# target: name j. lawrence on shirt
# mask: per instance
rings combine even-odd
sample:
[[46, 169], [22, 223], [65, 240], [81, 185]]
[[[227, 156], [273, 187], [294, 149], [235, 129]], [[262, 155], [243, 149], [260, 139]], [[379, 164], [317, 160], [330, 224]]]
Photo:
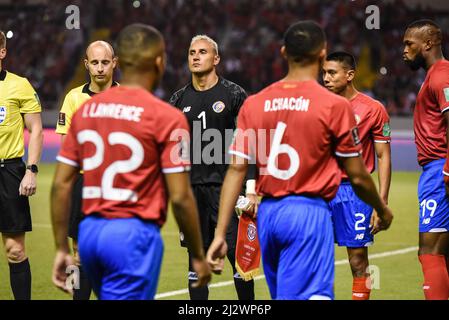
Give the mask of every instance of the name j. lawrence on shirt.
[[141, 115], [145, 108], [135, 106], [131, 106], [127, 105], [110, 103], [89, 103], [84, 106], [82, 116], [84, 118], [111, 118], [120, 120], [124, 120], [137, 122], [141, 122]]

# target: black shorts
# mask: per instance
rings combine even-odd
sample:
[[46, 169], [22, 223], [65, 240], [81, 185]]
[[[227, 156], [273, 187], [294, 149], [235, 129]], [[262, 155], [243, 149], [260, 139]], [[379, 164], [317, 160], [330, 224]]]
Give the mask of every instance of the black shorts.
[[24, 162], [19, 158], [15, 159], [4, 160], [4, 162], [0, 162], [0, 233], [20, 233], [32, 231], [32, 225], [28, 197], [19, 195], [19, 190], [20, 184], [25, 174], [26, 166]]
[[[221, 189], [221, 185], [205, 184], [203, 185], [193, 185], [192, 188], [196, 201], [198, 209], [203, 244], [205, 249], [209, 247], [213, 240], [216, 226], [217, 226], [218, 216], [219, 202]], [[226, 238], [229, 250], [234, 250], [236, 245], [239, 219], [236, 213], [232, 217], [227, 231]], [[187, 246], [184, 240], [183, 234], [181, 233], [180, 238], [181, 242], [181, 246], [185, 247]]]
[[71, 204], [69, 224], [68, 234], [71, 239], [77, 240], [78, 236], [79, 226], [80, 223], [84, 217], [82, 210], [82, 200], [83, 178], [83, 174], [78, 174], [73, 187], [71, 200]]

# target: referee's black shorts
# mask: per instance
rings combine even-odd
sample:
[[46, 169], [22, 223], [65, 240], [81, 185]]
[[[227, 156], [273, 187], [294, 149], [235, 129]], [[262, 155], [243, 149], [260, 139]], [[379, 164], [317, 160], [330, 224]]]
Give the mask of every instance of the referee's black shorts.
[[83, 178], [82, 174], [78, 173], [72, 192], [71, 204], [69, 224], [68, 234], [71, 239], [77, 240], [78, 238], [79, 225], [84, 217], [82, 210], [82, 198]]
[[[201, 185], [193, 185], [192, 188], [196, 201], [199, 213], [200, 226], [204, 248], [207, 249], [213, 241], [214, 237], [215, 229], [217, 225], [218, 219], [219, 199], [222, 185], [206, 184]], [[227, 245], [229, 250], [235, 251], [239, 220], [237, 214], [234, 214], [229, 225], [226, 236]], [[187, 246], [181, 232], [181, 246], [185, 247]]]
[[20, 157], [19, 158], [11, 159], [0, 160], [0, 233], [20, 233], [32, 231], [32, 224], [28, 197], [19, 195], [19, 190], [20, 184], [25, 174], [26, 166]]

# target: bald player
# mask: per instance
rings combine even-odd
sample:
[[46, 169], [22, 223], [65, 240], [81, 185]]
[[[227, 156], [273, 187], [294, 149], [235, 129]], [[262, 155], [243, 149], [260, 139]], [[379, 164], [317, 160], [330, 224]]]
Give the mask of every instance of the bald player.
[[[89, 82], [71, 90], [66, 96], [59, 114], [59, 117], [56, 129], [56, 133], [61, 134], [63, 143], [66, 135], [71, 124], [73, 115], [82, 104], [96, 94], [119, 84], [113, 81], [113, 73], [117, 63], [113, 48], [108, 42], [102, 41], [94, 41], [87, 47], [84, 62], [90, 78]], [[72, 239], [72, 244], [76, 265], [79, 266], [79, 289], [74, 289], [73, 300], [88, 300], [91, 293], [91, 287], [80, 262], [77, 243], [78, 231], [79, 224], [83, 217], [81, 208], [82, 202], [82, 194], [83, 176], [81, 171], [77, 176], [71, 199], [71, 211], [68, 236]]]
[[[128, 299], [153, 299], [156, 292], [163, 254], [163, 245], [160, 229], [166, 221], [167, 200], [170, 199], [177, 223], [184, 232], [193, 260], [193, 269], [199, 275], [195, 286], [204, 286], [210, 281], [211, 271], [206, 261], [201, 238], [198, 214], [189, 179], [190, 162], [187, 150], [189, 126], [182, 112], [159, 99], [150, 92], [160, 83], [165, 67], [165, 45], [163, 37], [158, 30], [148, 25], [133, 24], [120, 31], [117, 42], [122, 80], [122, 85], [98, 94], [82, 105], [75, 115], [65, 142], [57, 158], [58, 162], [52, 188], [51, 205], [53, 227], [57, 249], [53, 272], [53, 282], [60, 288], [67, 291], [65, 269], [74, 262], [69, 252], [67, 236], [68, 203], [70, 193], [79, 169], [84, 169], [83, 204], [82, 210], [86, 217], [81, 221], [78, 239], [80, 257], [97, 297], [105, 300]], [[172, 137], [175, 132], [186, 133], [186, 137]]]
[[414, 130], [419, 162], [423, 169], [418, 186], [418, 195], [420, 208], [419, 221], [419, 249], [418, 253], [424, 276], [424, 293], [426, 300], [447, 300], [449, 296], [449, 277], [448, 273], [449, 241], [449, 160], [448, 152], [449, 126], [449, 61], [444, 58], [442, 51], [442, 35], [441, 28], [434, 22], [430, 20], [420, 20], [412, 23], [407, 27], [403, 40], [404, 47], [403, 58], [406, 64], [414, 71], [422, 68], [427, 72], [425, 80], [418, 94], [414, 111]]

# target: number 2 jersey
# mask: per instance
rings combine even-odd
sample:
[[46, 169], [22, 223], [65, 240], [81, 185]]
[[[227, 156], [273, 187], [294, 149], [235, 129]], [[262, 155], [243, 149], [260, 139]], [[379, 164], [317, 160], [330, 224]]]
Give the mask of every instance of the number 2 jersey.
[[259, 173], [256, 185], [258, 194], [263, 196], [278, 197], [289, 195], [301, 195], [323, 198], [328, 201], [335, 196], [341, 179], [341, 173], [336, 157], [358, 157], [360, 150], [360, 143], [354, 115], [350, 103], [344, 98], [336, 95], [321, 86], [314, 80], [300, 82], [292, 81], [282, 81], [274, 83], [260, 92], [246, 99], [239, 114], [235, 139], [230, 149], [230, 153], [249, 160], [256, 160]]
[[189, 129], [187, 121], [181, 112], [143, 89], [121, 87], [112, 88], [96, 95], [82, 105], [74, 115], [68, 134], [57, 158], [58, 161], [81, 168], [84, 172], [83, 203], [83, 211], [85, 215], [97, 213], [106, 218], [120, 218], [139, 217], [146, 220], [151, 220], [160, 225], [166, 221], [167, 195], [163, 174], [183, 172], [190, 170], [190, 163], [186, 149], [187, 142], [179, 137], [189, 135], [175, 134], [180, 130], [188, 134]]

